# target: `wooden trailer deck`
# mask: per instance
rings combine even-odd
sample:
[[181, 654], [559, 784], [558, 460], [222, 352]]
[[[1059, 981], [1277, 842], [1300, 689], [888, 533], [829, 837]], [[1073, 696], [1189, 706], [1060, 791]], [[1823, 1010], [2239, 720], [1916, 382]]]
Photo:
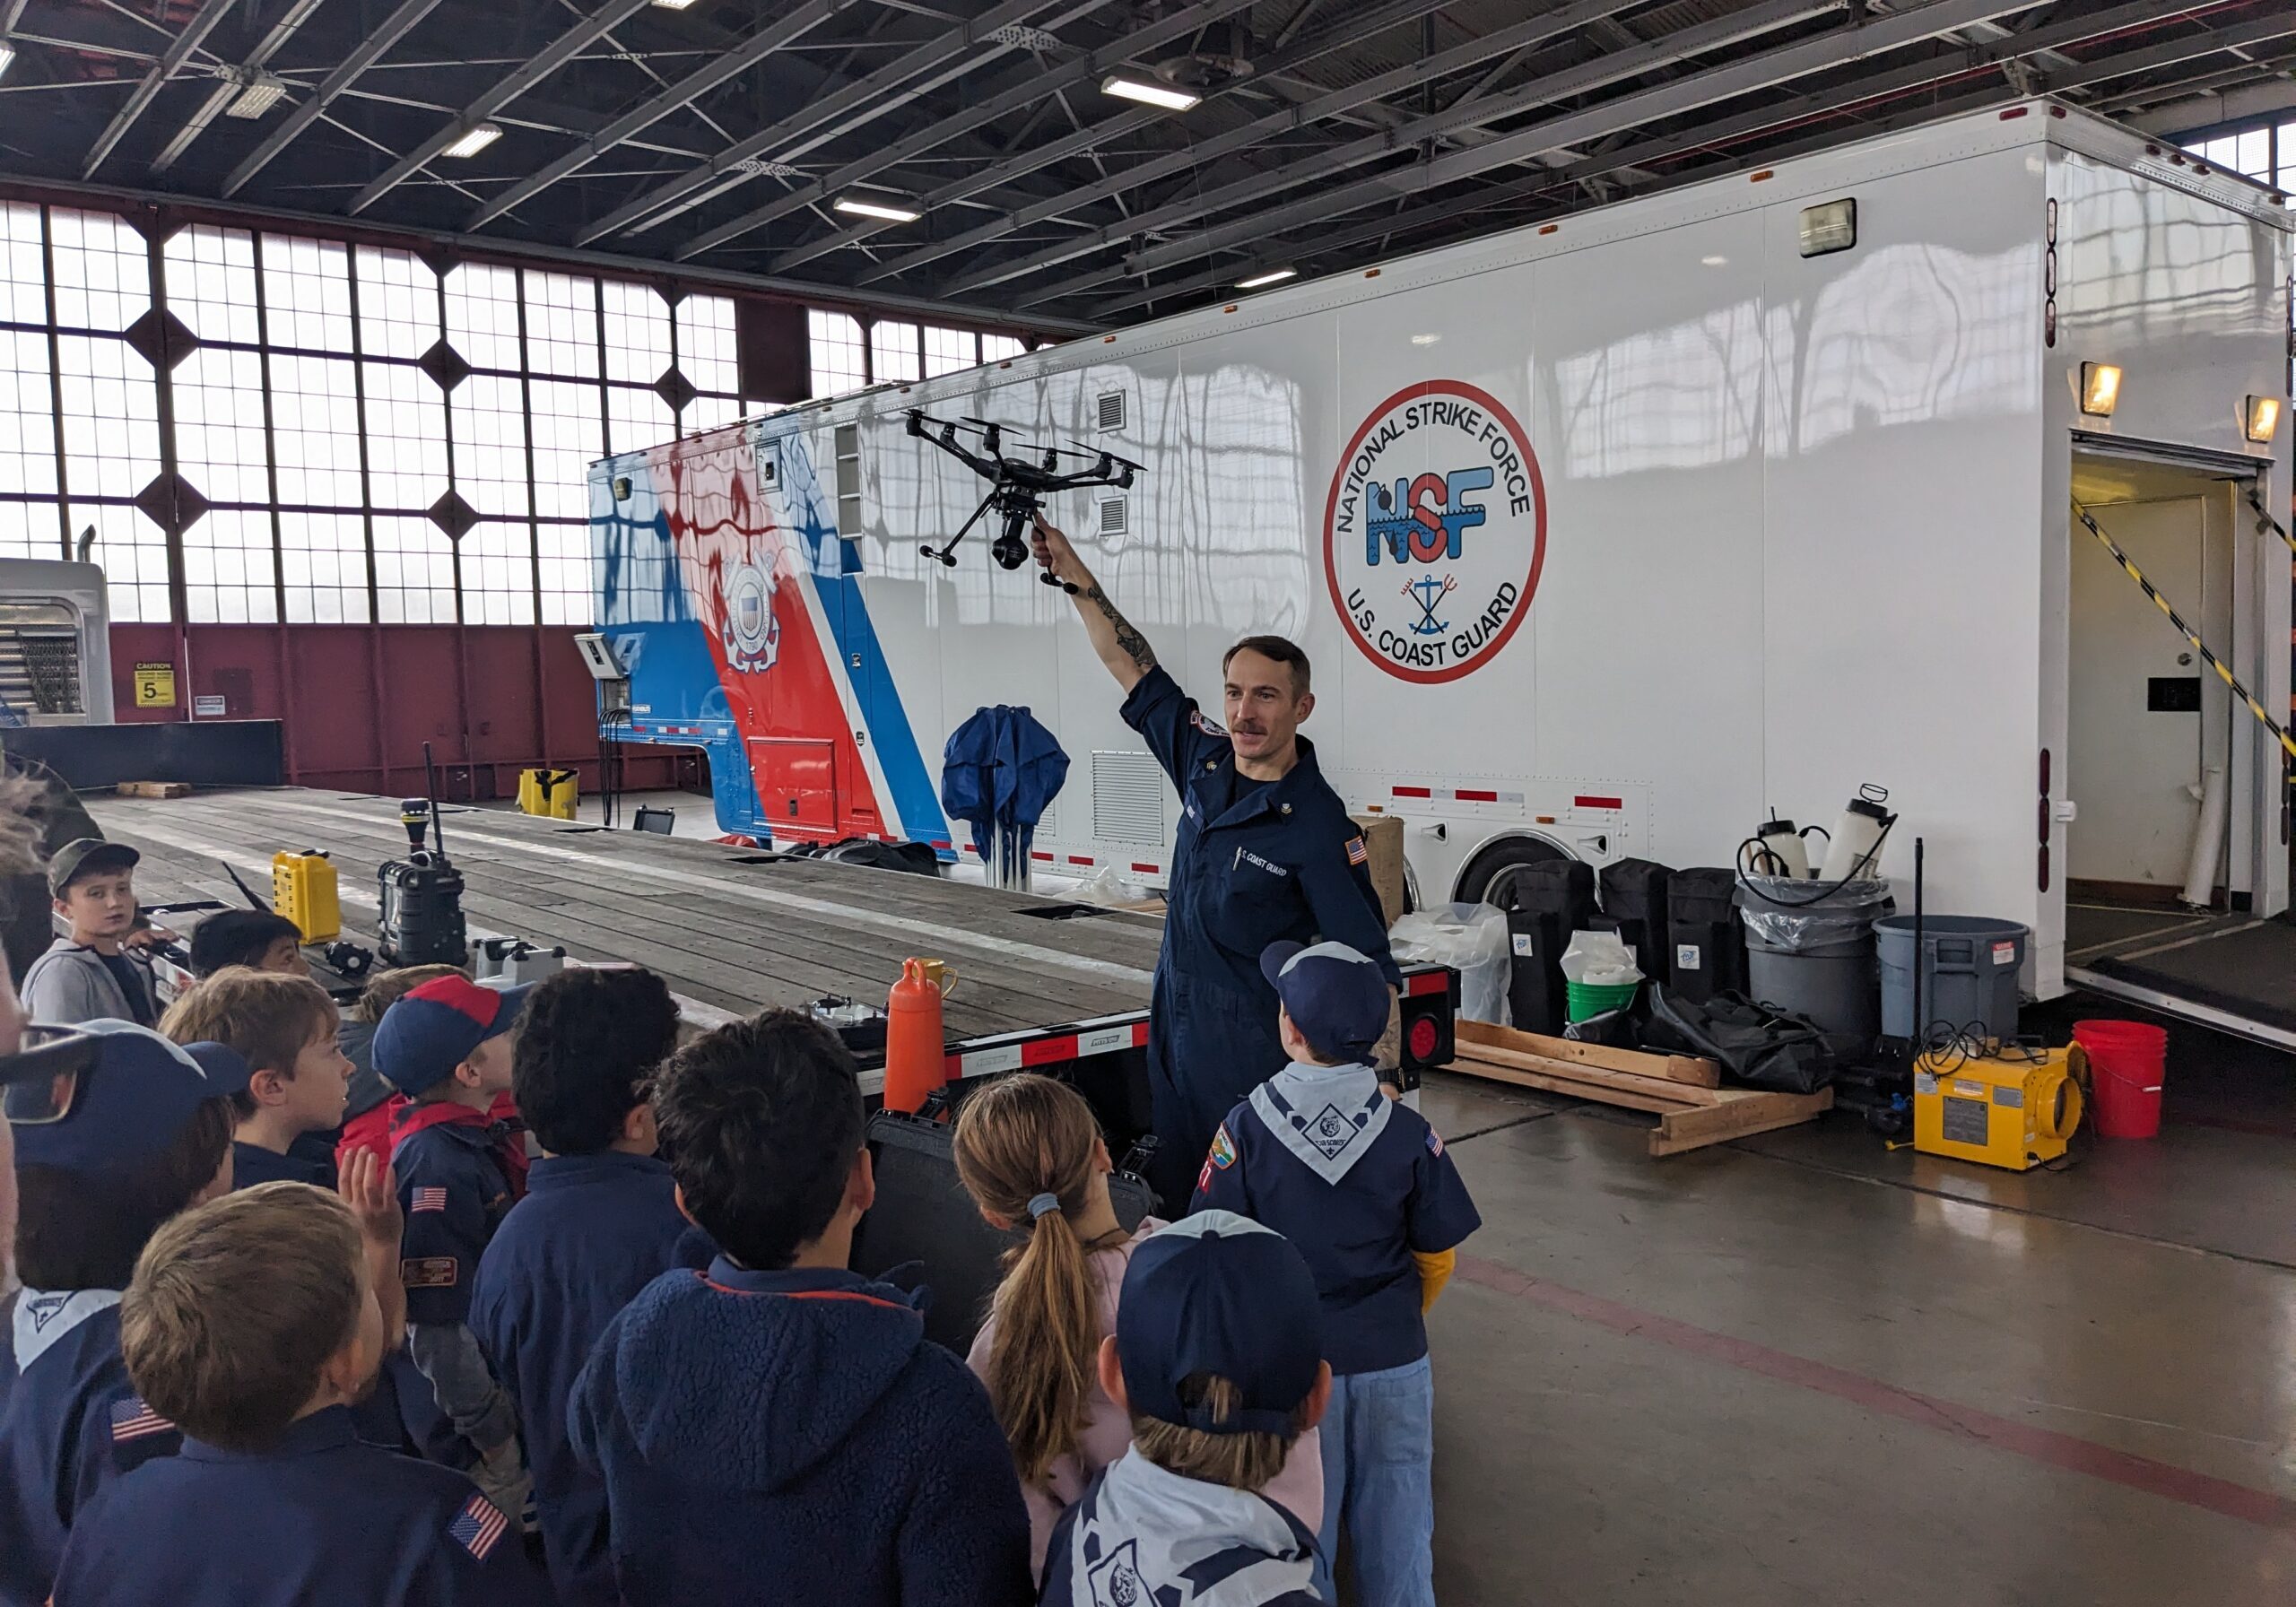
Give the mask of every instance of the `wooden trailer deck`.
[[[445, 849], [467, 882], [463, 905], [472, 937], [516, 935], [587, 962], [638, 962], [665, 976], [691, 1022], [703, 1028], [774, 1006], [802, 1006], [836, 994], [882, 1007], [905, 956], [939, 956], [959, 974], [944, 1013], [952, 1053], [966, 1053], [965, 1074], [1004, 1068], [974, 1062], [972, 1039], [1043, 1037], [1048, 1029], [1089, 1027], [1115, 1037], [1113, 1018], [1144, 1022], [1161, 930], [1158, 919], [953, 882], [502, 812], [448, 806], [444, 810]], [[323, 848], [337, 863], [345, 935], [372, 948], [377, 908], [376, 866], [407, 851], [396, 799], [290, 788], [220, 791], [162, 800], [91, 795], [83, 801], [106, 834], [142, 851], [137, 895], [146, 907], [206, 899], [245, 908], [223, 865], [267, 895], [274, 851]], [[1021, 1064], [1020, 1049], [1008, 1041], [987, 1059]], [[198, 916], [189, 914], [166, 922], [187, 935]]]

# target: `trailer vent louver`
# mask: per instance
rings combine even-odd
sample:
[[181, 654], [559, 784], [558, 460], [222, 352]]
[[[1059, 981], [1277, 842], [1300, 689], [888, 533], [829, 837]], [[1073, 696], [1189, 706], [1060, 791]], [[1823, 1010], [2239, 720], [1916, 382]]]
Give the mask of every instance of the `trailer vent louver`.
[[863, 535], [862, 480], [857, 425], [839, 425], [834, 431], [835, 476], [838, 507], [838, 531], [840, 537], [850, 541]]
[[1125, 535], [1128, 531], [1128, 499], [1118, 495], [1099, 502], [1099, 534], [1103, 537]]
[[1120, 391], [1099, 394], [1097, 400], [1097, 429], [1102, 432], [1119, 431], [1125, 429], [1126, 419], [1126, 394]]
[[1169, 789], [1162, 771], [1152, 755], [1138, 751], [1095, 751], [1092, 755], [1091, 775], [1093, 837], [1098, 841], [1161, 846], [1165, 838], [1164, 800]]

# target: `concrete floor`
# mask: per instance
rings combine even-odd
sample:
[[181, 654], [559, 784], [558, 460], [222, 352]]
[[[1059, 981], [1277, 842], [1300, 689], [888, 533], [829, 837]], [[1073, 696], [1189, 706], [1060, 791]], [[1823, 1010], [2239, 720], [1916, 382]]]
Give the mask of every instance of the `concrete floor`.
[[1437, 1589], [1446, 1603], [1808, 1603], [1954, 1607], [2296, 1603], [2296, 1061], [2179, 1029], [2172, 1049], [2170, 1119], [2159, 1141], [2098, 1144], [2067, 1172], [2009, 1175], [1887, 1150], [1849, 1116], [1657, 1162], [1645, 1157], [1642, 1117], [1448, 1075], [1422, 1100], [1474, 1192], [1486, 1222], [1431, 1321], [1437, 1367]]

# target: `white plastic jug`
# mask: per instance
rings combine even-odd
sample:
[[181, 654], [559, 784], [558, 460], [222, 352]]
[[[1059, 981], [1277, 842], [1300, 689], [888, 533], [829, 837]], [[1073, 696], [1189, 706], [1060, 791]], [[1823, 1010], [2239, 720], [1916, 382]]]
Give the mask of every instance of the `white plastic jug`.
[[1885, 787], [1866, 783], [1843, 809], [1831, 830], [1820, 879], [1828, 882], [1842, 882], [1853, 876], [1873, 877], [1878, 874], [1876, 861], [1880, 844], [1898, 817], [1884, 807], [1889, 795]]
[[1752, 874], [1807, 879], [1810, 866], [1803, 837], [1790, 820], [1774, 819], [1761, 825], [1754, 838], [1742, 847], [1740, 870]]

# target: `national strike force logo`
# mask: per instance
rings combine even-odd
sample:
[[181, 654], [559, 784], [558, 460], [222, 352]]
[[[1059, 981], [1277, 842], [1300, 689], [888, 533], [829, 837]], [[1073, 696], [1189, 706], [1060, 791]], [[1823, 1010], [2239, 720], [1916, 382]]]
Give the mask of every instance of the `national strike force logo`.
[[1332, 599], [1357, 647], [1387, 671], [1405, 680], [1436, 683], [1465, 676], [1496, 655], [1528, 612], [1544, 555], [1545, 510], [1543, 483], [1526, 434], [1497, 399], [1465, 382], [1432, 379], [1389, 396], [1366, 419], [1340, 458], [1327, 502], [1325, 534], [1326, 575]]

